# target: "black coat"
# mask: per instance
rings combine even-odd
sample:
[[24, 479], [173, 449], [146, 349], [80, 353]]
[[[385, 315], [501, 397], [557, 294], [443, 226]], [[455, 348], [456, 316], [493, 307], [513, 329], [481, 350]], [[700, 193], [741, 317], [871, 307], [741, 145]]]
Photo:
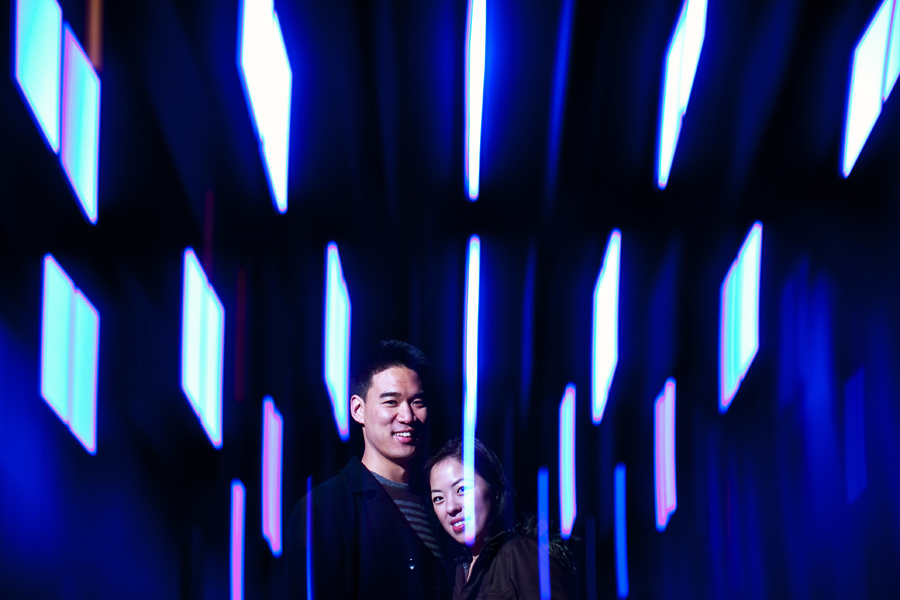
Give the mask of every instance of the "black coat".
[[[306, 496], [297, 503], [290, 521], [285, 542], [284, 562], [285, 572], [285, 599], [307, 599], [307, 504], [311, 501], [312, 510], [311, 545], [313, 549], [311, 564], [314, 598], [326, 600], [391, 598], [398, 600], [418, 600], [432, 598], [424, 560], [420, 553], [424, 547], [402, 513], [382, 486], [355, 456], [336, 476], [313, 488], [310, 499]], [[449, 596], [449, 574], [447, 574], [447, 591]]]

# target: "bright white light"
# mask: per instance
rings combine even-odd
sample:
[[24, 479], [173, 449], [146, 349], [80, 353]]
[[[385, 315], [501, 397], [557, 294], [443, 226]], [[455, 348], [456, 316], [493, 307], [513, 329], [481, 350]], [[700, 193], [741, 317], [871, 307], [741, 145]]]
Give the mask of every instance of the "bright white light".
[[659, 531], [664, 530], [672, 514], [677, 509], [677, 501], [675, 475], [675, 379], [669, 378], [666, 382], [663, 390], [656, 399], [654, 405], [654, 461], [655, 483], [656, 525]]
[[483, 94], [485, 75], [486, 15], [486, 0], [469, 0], [466, 57], [466, 181], [469, 200], [474, 201], [478, 199], [480, 182], [480, 148], [482, 124]]
[[230, 558], [230, 593], [231, 600], [243, 600], [244, 571], [244, 546], [245, 530], [244, 526], [245, 516], [245, 488], [239, 480], [232, 480], [231, 507]]
[[325, 345], [325, 358], [324, 377], [333, 407], [333, 414], [340, 438], [346, 442], [349, 438], [348, 397], [350, 332], [351, 316], [351, 304], [346, 282], [344, 278], [338, 248], [334, 242], [328, 244], [326, 254]]
[[[465, 345], [465, 391], [463, 425], [463, 476], [466, 481], [475, 481], [474, 458], [474, 444], [477, 416], [478, 341], [478, 327], [480, 284], [480, 238], [474, 234], [470, 239], [468, 248], [466, 276], [466, 288]], [[474, 544], [475, 534], [475, 518], [474, 495], [467, 493], [464, 497], [464, 507], [466, 514], [472, 517], [466, 519], [464, 532], [466, 544]]]
[[282, 552], [282, 469], [283, 420], [271, 397], [266, 397], [264, 401], [263, 420], [263, 455], [262, 468], [263, 472], [262, 493], [262, 520], [263, 536], [269, 543], [273, 556], [280, 556]]
[[602, 268], [598, 276], [594, 291], [594, 299], [592, 361], [592, 420], [595, 425], [601, 422], [605, 409], [610, 388], [617, 364], [618, 356], [618, 309], [620, 252], [621, 234], [619, 230], [614, 230], [610, 236]]
[[575, 408], [576, 390], [574, 384], [570, 383], [566, 388], [559, 410], [559, 438], [560, 502], [561, 530], [562, 537], [566, 540], [570, 537], [577, 512], [576, 495], [575, 454]]
[[60, 70], [62, 15], [60, 6], [53, 0], [16, 0], [15, 78], [43, 134], [55, 154], [59, 151], [60, 82]]

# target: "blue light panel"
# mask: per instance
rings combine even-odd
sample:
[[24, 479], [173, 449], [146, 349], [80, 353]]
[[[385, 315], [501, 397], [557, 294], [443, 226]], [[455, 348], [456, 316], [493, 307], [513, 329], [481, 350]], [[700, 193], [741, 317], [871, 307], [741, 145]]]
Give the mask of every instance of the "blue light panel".
[[572, 25], [574, 10], [574, 0], [564, 0], [560, 20], [557, 44], [550, 126], [548, 152], [547, 193], [552, 194], [555, 190], [559, 157], [559, 148], [562, 131], [562, 126], [565, 104], [565, 96], [571, 40]]
[[186, 396], [214, 447], [220, 448], [222, 444], [221, 421], [222, 403], [223, 350], [224, 328], [224, 309], [192, 249], [188, 248], [184, 254], [181, 385]]
[[286, 213], [288, 202], [288, 169], [292, 76], [290, 64], [286, 51], [279, 21], [271, 0], [241, 0], [238, 48], [238, 68], [260, 146], [260, 151], [275, 207], [281, 213]]
[[540, 595], [542, 600], [549, 600], [551, 596], [551, 590], [549, 560], [549, 495], [548, 488], [549, 474], [546, 467], [541, 467], [538, 472], [538, 556]]
[[561, 534], [564, 539], [568, 539], [571, 535], [573, 524], [577, 514], [576, 497], [575, 456], [575, 408], [576, 390], [574, 384], [570, 383], [566, 388], [559, 410], [559, 469]]
[[307, 503], [306, 510], [306, 564], [307, 600], [315, 600], [314, 592], [313, 555], [314, 554], [312, 542], [314, 524], [312, 518], [313, 512], [312, 497], [313, 484], [312, 476], [307, 477], [307, 488], [306, 499]]
[[684, 115], [688, 104], [705, 36], [707, 4], [706, 0], [686, 0], [670, 42], [666, 60], [663, 95], [661, 109], [658, 155], [658, 185], [661, 190], [666, 187]]
[[61, 7], [53, 0], [16, 0], [15, 43], [15, 69], [14, 76], [47, 142], [56, 154], [59, 150], [60, 84], [60, 57], [62, 22]]
[[610, 236], [603, 264], [594, 289], [592, 363], [592, 421], [597, 426], [602, 420], [610, 388], [617, 364], [618, 356], [618, 311], [621, 232], [615, 229]]
[[845, 457], [846, 471], [846, 492], [848, 504], [856, 500], [866, 488], [867, 484], [865, 441], [865, 374], [862, 368], [845, 384], [845, 435], [846, 453]]
[[[480, 284], [480, 238], [474, 234], [469, 241], [466, 274], [466, 307], [464, 340], [465, 390], [463, 424], [463, 476], [466, 481], [474, 481], [475, 476], [474, 461], [474, 444], [477, 416], [478, 341], [478, 327]], [[465, 514], [472, 516], [465, 521], [465, 541], [469, 546], [475, 542], [475, 511], [473, 494], [465, 494], [464, 499]]]
[[282, 552], [282, 469], [283, 423], [282, 416], [275, 406], [272, 397], [266, 397], [264, 401], [263, 420], [263, 457], [262, 470], [263, 474], [262, 489], [262, 524], [263, 536], [268, 542], [274, 556], [280, 556]]
[[675, 468], [675, 379], [669, 378], [666, 382], [662, 391], [655, 401], [654, 408], [654, 461], [655, 485], [656, 526], [659, 531], [663, 531], [677, 507]]
[[41, 369], [41, 395], [90, 454], [96, 454], [96, 409], [99, 331], [99, 313], [72, 281], [51, 255], [44, 256], [44, 274], [42, 320]]
[[334, 242], [328, 244], [326, 252], [326, 297], [325, 302], [324, 377], [333, 407], [333, 414], [340, 438], [346, 442], [349, 438], [348, 398], [350, 330], [351, 318], [351, 304], [346, 282], [344, 278], [337, 246]]
[[100, 100], [101, 91], [99, 79], [90, 61], [69, 27], [64, 27], [64, 46], [62, 96], [61, 163], [85, 215], [92, 224], [97, 224], [97, 195]]
[[244, 529], [245, 507], [245, 488], [239, 480], [233, 480], [231, 488], [231, 522], [230, 545], [230, 600], [242, 600], [243, 596], [244, 570]]
[[732, 264], [721, 286], [720, 305], [719, 392], [719, 408], [722, 413], [727, 411], [758, 350], [759, 298], [759, 287], [762, 223], [756, 222], [752, 227], [735, 260]]
[[618, 598], [627, 598], [629, 593], [627, 545], [626, 510], [626, 492], [625, 483], [626, 469], [624, 464], [620, 463], [616, 466], [614, 478], [615, 508], [615, 536], [617, 583]]
[[482, 124], [483, 94], [485, 75], [486, 15], [486, 0], [469, 0], [468, 13], [466, 56], [466, 120], [465, 125], [466, 143], [466, 183], [469, 200], [474, 201], [478, 199], [480, 180], [480, 148]]

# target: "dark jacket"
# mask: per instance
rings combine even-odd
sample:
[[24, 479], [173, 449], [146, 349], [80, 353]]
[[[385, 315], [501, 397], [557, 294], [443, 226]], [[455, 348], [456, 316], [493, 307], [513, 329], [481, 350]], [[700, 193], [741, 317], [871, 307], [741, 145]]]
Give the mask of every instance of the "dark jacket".
[[[474, 565], [470, 579], [466, 581], [464, 565], [459, 563], [456, 570], [453, 600], [499, 599], [540, 600], [540, 582], [537, 539], [507, 531], [494, 536], [487, 541]], [[549, 562], [551, 598], [555, 600], [567, 600], [580, 597], [574, 575], [565, 569], [558, 561], [551, 557]]]
[[[307, 599], [307, 568], [312, 571], [313, 597], [325, 600], [384, 598], [418, 600], [432, 597], [422, 553], [427, 551], [399, 509], [383, 487], [355, 456], [337, 475], [317, 486], [294, 507], [285, 542], [285, 598]], [[310, 543], [312, 547], [311, 564], [307, 566], [307, 505], [309, 501], [312, 511]], [[446, 582], [449, 596], [449, 575]]]

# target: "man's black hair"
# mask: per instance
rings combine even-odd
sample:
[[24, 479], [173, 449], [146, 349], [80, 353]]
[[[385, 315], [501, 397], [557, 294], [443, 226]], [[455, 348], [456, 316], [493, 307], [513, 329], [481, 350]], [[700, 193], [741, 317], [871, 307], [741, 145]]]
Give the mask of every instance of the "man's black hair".
[[409, 343], [397, 340], [380, 341], [374, 352], [362, 363], [362, 367], [356, 371], [350, 382], [350, 390], [351, 396], [356, 395], [365, 400], [374, 376], [381, 372], [394, 367], [403, 367], [411, 369], [417, 373], [424, 389], [427, 389], [430, 364], [423, 352]]

